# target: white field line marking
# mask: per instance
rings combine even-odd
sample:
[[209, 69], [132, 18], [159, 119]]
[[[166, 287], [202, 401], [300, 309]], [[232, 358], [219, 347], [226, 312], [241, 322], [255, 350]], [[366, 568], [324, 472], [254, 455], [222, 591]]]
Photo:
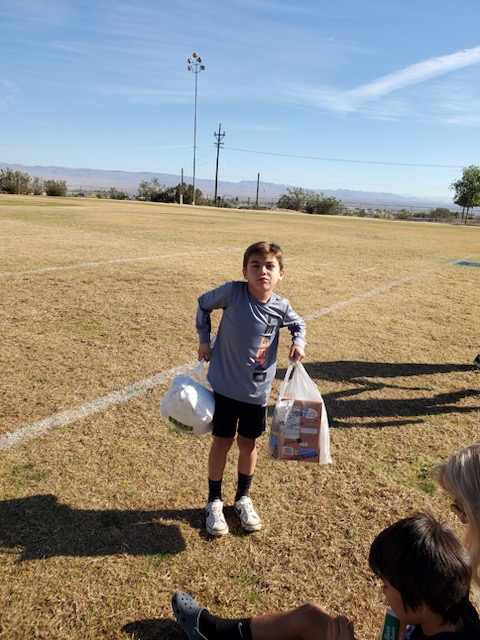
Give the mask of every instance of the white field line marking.
[[[143, 394], [161, 384], [167, 382], [176, 375], [180, 374], [196, 363], [187, 363], [177, 367], [169, 369], [137, 382], [130, 386], [111, 393], [73, 409], [55, 414], [47, 418], [7, 433], [0, 435], [0, 450], [7, 450], [18, 444], [47, 432], [56, 427], [68, 425], [104, 409], [127, 401], [136, 396]], [[312, 320], [391, 289], [439, 270], [439, 267], [425, 271], [416, 273], [391, 282], [343, 301], [338, 302], [309, 314], [304, 315], [304, 320]], [[444, 266], [455, 264], [461, 260], [448, 263]]]
[[56, 427], [70, 424], [104, 409], [127, 401], [136, 396], [141, 395], [163, 383], [167, 382], [173, 377], [180, 374], [190, 367], [194, 367], [196, 363], [192, 362], [169, 369], [139, 381], [128, 387], [108, 394], [78, 407], [52, 415], [48, 418], [38, 421], [14, 431], [8, 432], [0, 437], [0, 450], [5, 450], [47, 432]]
[[35, 269], [10, 272], [0, 272], [0, 277], [10, 277], [41, 274], [51, 272], [75, 269], [91, 268], [95, 267], [126, 263], [155, 260], [168, 259], [178, 257], [197, 255], [208, 255], [214, 253], [225, 253], [232, 250], [229, 248], [216, 248], [208, 251], [192, 252], [182, 252], [132, 258], [127, 258], [99, 261], [85, 262], [66, 265], [53, 266]]
[[424, 276], [431, 272], [438, 271], [438, 268], [434, 268], [423, 272], [416, 273], [380, 286], [376, 288], [342, 301], [337, 302], [333, 304], [303, 316], [305, 320], [312, 320], [333, 312], [345, 307], [373, 296], [387, 291], [393, 288], [414, 280]]

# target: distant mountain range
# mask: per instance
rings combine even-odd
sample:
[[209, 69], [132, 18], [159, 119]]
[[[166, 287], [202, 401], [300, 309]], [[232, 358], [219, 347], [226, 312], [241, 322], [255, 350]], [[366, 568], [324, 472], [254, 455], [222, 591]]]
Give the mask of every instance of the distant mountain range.
[[[129, 172], [118, 170], [106, 170], [49, 166], [30, 166], [0, 162], [0, 169], [6, 168], [28, 174], [32, 177], [66, 181], [68, 189], [72, 191], [81, 190], [85, 191], [106, 190], [116, 188], [134, 194], [142, 181], [150, 182], [156, 177], [162, 186], [175, 186], [180, 183], [180, 175], [150, 172]], [[379, 206], [417, 207], [424, 208], [446, 207], [452, 209], [457, 209], [450, 198], [426, 198], [383, 192], [357, 191], [345, 189], [318, 189], [317, 192], [321, 192], [326, 196], [332, 196], [346, 204], [368, 207]], [[257, 181], [243, 181], [237, 182], [218, 181], [218, 195], [230, 198], [248, 199], [252, 202], [256, 200]], [[275, 200], [295, 186], [259, 181], [259, 203]], [[205, 195], [214, 197], [214, 180], [197, 179], [196, 186]], [[184, 176], [184, 181], [191, 184], [191, 177]]]

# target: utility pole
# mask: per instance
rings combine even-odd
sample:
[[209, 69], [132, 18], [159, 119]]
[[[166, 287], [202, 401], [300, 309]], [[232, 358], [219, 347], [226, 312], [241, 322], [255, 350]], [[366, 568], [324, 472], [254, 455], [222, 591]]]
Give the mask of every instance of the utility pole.
[[219, 128], [218, 133], [214, 131], [214, 135], [216, 139], [215, 146], [217, 147], [216, 162], [215, 185], [215, 191], [214, 196], [215, 206], [217, 206], [218, 177], [219, 154], [220, 148], [223, 144], [222, 140], [225, 135], [225, 132], [221, 133], [221, 124], [219, 124]]
[[194, 134], [193, 157], [193, 190], [192, 205], [195, 205], [195, 187], [196, 165], [196, 146], [197, 118], [197, 94], [198, 74], [206, 68], [202, 63], [202, 59], [197, 53], [193, 53], [191, 57], [187, 59], [188, 65], [186, 69], [193, 72], [195, 77], [194, 104]]
[[260, 173], [258, 173], [257, 176], [257, 180], [256, 197], [256, 205], [258, 208], [259, 200], [259, 189], [260, 177]]

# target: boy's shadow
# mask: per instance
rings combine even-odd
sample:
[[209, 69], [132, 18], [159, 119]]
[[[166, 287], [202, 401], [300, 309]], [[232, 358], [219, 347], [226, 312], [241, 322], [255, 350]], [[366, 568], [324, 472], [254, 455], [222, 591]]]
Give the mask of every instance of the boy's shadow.
[[[48, 494], [0, 501], [0, 549], [12, 549], [19, 557], [19, 561], [30, 559], [43, 559], [56, 556], [96, 556], [122, 554], [135, 555], [165, 555], [176, 554], [186, 550], [186, 543], [177, 524], [172, 524], [171, 520], [186, 522], [206, 540], [214, 539], [205, 531], [205, 509], [162, 509], [149, 511], [133, 510], [104, 510], [72, 509], [69, 505], [58, 503], [56, 496]], [[232, 535], [244, 536], [249, 534], [243, 531], [232, 506], [224, 510]]]
[[185, 520], [194, 528], [203, 531], [204, 509], [142, 511], [126, 510], [94, 510], [72, 509], [69, 505], [59, 504], [55, 495], [37, 495], [0, 502], [0, 547], [12, 549], [19, 554], [19, 560], [40, 559], [56, 556], [95, 556], [119, 554], [139, 555], [148, 554], [160, 555], [180, 553], [186, 549], [186, 544], [178, 526], [168, 521], [173, 520]]
[[[413, 398], [377, 398], [373, 397], [362, 399], [355, 397], [367, 391], [371, 392], [392, 389], [422, 392], [429, 391], [424, 383], [420, 386], [404, 386], [397, 380], [392, 384], [385, 382], [385, 378], [400, 378], [470, 371], [475, 372], [473, 365], [457, 364], [397, 363], [353, 361], [307, 363], [306, 368], [310, 376], [315, 380], [324, 380], [351, 384], [351, 388], [323, 395], [326, 407], [332, 426], [352, 426], [351, 418], [363, 418], [360, 426], [373, 427], [397, 426], [422, 422], [421, 416], [458, 412], [463, 413], [478, 411], [480, 407], [460, 407], [456, 404], [463, 398], [480, 395], [478, 389], [468, 389], [447, 393], [439, 393], [429, 396], [423, 393]], [[285, 375], [285, 370], [279, 370], [276, 377], [283, 379]], [[370, 422], [365, 422], [364, 418], [375, 418]]]
[[321, 379], [346, 382], [353, 382], [370, 378], [391, 378], [420, 376], [458, 372], [475, 371], [474, 367], [470, 364], [428, 363], [401, 363], [354, 361], [334, 361], [330, 362], [317, 362], [307, 365], [312, 368], [313, 375]]

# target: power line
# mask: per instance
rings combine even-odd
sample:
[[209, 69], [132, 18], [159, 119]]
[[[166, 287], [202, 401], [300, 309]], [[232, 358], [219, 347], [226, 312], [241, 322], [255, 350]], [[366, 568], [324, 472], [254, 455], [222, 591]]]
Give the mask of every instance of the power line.
[[415, 167], [461, 169], [464, 167], [457, 165], [430, 164], [420, 163], [402, 163], [398, 162], [376, 161], [350, 159], [336, 158], [332, 158], [313, 156], [299, 155], [261, 151], [242, 149], [229, 147], [225, 147], [226, 150], [263, 155], [309, 160], [313, 160], [331, 162], [349, 163], [378, 165], [399, 166]]

